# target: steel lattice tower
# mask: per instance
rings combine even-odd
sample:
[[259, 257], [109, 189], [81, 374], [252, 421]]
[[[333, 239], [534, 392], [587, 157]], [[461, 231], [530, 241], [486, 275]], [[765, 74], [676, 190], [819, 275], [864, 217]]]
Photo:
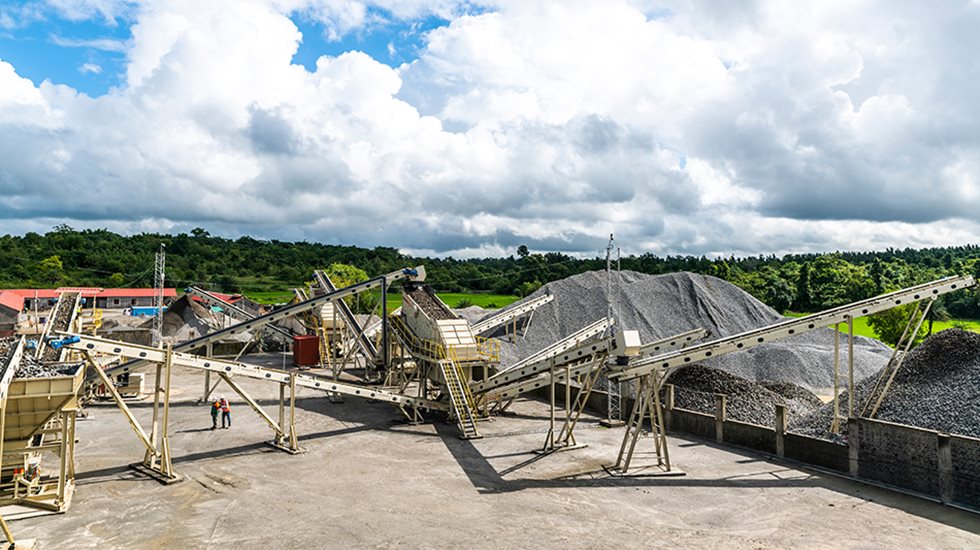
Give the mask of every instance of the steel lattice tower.
[[162, 324], [165, 277], [165, 244], [161, 243], [160, 247], [155, 256], [154, 283], [154, 291], [153, 300], [154, 314], [152, 330], [153, 345], [159, 345], [162, 338]]

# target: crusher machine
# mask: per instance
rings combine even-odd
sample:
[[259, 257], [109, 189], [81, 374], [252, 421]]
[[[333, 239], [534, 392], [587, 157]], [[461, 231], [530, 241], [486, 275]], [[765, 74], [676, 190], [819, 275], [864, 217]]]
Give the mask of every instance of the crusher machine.
[[479, 412], [469, 384], [474, 380], [482, 380], [492, 373], [499, 361], [499, 344], [495, 341], [475, 336], [466, 320], [459, 317], [438, 297], [430, 286], [421, 284], [405, 284], [403, 288], [403, 303], [399, 314], [391, 316], [391, 328], [403, 350], [409, 353], [415, 361], [420, 388], [420, 395], [426, 395], [431, 382], [440, 399], [448, 400], [452, 416], [457, 420], [463, 438], [471, 439], [480, 437], [476, 423]]

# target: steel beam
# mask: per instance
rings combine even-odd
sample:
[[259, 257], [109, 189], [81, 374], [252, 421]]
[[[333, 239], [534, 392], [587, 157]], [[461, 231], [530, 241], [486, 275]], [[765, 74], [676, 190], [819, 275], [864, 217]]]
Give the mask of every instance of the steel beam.
[[[304, 374], [296, 375], [296, 386], [381, 401], [404, 406], [435, 410], [449, 410], [446, 404], [427, 399], [399, 394], [376, 388], [339, 382], [329, 379]], [[237, 376], [286, 384], [290, 383], [290, 373], [285, 371], [184, 353], [173, 352], [173, 364], [185, 367]], [[66, 333], [63, 334], [79, 337], [79, 342], [67, 346], [78, 350], [130, 357], [136, 357], [149, 362], [164, 362], [166, 354], [164, 350], [89, 336]]]

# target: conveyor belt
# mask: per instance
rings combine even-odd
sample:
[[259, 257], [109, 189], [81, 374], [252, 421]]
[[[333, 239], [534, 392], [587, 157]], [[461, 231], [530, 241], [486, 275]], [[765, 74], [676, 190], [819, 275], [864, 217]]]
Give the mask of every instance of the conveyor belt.
[[554, 296], [550, 294], [546, 294], [541, 296], [500, 312], [471, 325], [471, 329], [474, 335], [484, 336], [495, 329], [507, 324], [517, 319], [530, 314], [540, 307], [554, 300]]
[[63, 359], [64, 350], [52, 348], [46, 344], [48, 337], [59, 332], [69, 331], [76, 317], [81, 296], [79, 292], [64, 292], [60, 296], [58, 301], [53, 309], [45, 326], [45, 330], [39, 341], [35, 357], [46, 363], [59, 362]]
[[[333, 304], [340, 312], [345, 321], [351, 329], [354, 334], [358, 346], [369, 362], [374, 362], [379, 353], [371, 340], [367, 337], [347, 303], [343, 300], [336, 300]], [[336, 287], [326, 274], [321, 270], [315, 270], [314, 275], [315, 279], [320, 287], [326, 292], [333, 292], [337, 290]]]

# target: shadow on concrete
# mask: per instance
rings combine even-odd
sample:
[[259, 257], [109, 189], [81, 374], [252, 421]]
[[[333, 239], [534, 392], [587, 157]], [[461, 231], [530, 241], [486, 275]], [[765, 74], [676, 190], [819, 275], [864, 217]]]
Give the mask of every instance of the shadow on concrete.
[[[453, 425], [437, 424], [435, 429], [474, 487], [482, 494], [508, 493], [530, 489], [547, 489], [601, 487], [632, 487], [643, 488], [672, 487], [767, 488], [808, 488], [819, 487], [869, 502], [873, 502], [970, 532], [976, 532], [980, 523], [978, 516], [966, 511], [941, 505], [931, 501], [864, 484], [833, 475], [809, 470], [804, 465], [786, 462], [748, 450], [686, 436], [679, 446], [688, 447], [707, 446], [746, 457], [740, 463], [756, 462], [777, 465], [781, 468], [770, 472], [753, 473], [752, 477], [732, 476], [707, 479], [687, 476], [672, 477], [644, 476], [611, 476], [603, 468], [545, 479], [506, 479], [505, 476], [541, 460], [561, 453], [538, 455], [499, 472], [487, 459], [524, 454], [518, 453], [486, 457], [475, 447], [472, 441], [458, 438], [458, 429]], [[785, 471], [806, 471], [806, 477], [780, 478], [774, 474]], [[773, 474], [770, 478], [758, 477], [767, 473]], [[642, 464], [643, 456], [633, 459]]]

